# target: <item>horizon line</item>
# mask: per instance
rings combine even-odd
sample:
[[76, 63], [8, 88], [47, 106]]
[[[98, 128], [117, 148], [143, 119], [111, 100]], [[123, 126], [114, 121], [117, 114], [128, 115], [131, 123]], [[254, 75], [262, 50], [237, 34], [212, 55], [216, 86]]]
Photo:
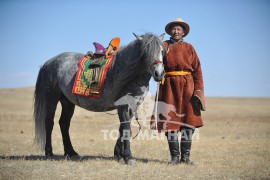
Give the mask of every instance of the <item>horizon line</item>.
[[[231, 96], [225, 95], [218, 95], [216, 96], [212, 95], [208, 95], [204, 97], [209, 98], [244, 98], [242, 99], [247, 98], [270, 98], [270, 96], [243, 96], [229, 95]], [[34, 89], [36, 87], [33, 85], [29, 85], [27, 86], [11, 87], [0, 87], [0, 90], [17, 89], [32, 88]], [[155, 95], [156, 94], [152, 94], [149, 90], [150, 95], [154, 97]]]

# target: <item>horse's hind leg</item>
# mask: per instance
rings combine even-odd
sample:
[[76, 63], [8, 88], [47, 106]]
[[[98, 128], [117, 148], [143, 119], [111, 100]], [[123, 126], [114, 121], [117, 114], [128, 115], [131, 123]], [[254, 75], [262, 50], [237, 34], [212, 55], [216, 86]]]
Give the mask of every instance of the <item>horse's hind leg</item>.
[[58, 102], [59, 101], [54, 98], [52, 98], [49, 96], [47, 96], [47, 105], [46, 107], [47, 111], [45, 121], [46, 138], [45, 149], [45, 154], [47, 157], [52, 156], [53, 156], [53, 153], [51, 141], [51, 137], [54, 124], [54, 118], [57, 105]]
[[79, 155], [74, 150], [70, 139], [69, 132], [70, 122], [72, 117], [74, 113], [75, 105], [70, 102], [63, 94], [60, 100], [62, 107], [61, 117], [60, 118], [59, 123], [62, 135], [64, 148], [64, 155], [70, 157]]

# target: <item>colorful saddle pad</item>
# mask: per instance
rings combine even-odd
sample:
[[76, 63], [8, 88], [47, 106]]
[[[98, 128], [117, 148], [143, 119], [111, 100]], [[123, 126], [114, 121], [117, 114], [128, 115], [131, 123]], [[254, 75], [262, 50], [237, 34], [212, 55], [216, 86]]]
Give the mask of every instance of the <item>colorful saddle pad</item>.
[[119, 50], [120, 41], [120, 37], [114, 37], [110, 42], [108, 48], [105, 49], [102, 45], [94, 41], [94, 45], [96, 49], [96, 52], [94, 56], [88, 55], [84, 56], [79, 62], [79, 66], [74, 83], [72, 91], [72, 93], [80, 95], [85, 96], [96, 98], [100, 98], [103, 94], [104, 86], [105, 81], [107, 72], [112, 63], [113, 62], [115, 53]]
[[109, 58], [105, 58], [105, 56], [102, 57], [97, 59], [92, 59], [88, 56], [84, 56], [79, 62], [79, 66], [74, 83], [72, 91], [72, 93], [80, 95], [94, 98], [98, 98], [102, 97], [104, 88], [104, 85], [106, 77], [107, 72], [112, 63], [114, 59], [114, 55]]

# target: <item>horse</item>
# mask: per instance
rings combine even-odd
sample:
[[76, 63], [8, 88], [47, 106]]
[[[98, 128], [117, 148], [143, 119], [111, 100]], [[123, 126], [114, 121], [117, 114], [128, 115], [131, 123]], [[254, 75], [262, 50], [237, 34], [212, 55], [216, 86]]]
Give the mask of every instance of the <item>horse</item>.
[[[86, 55], [72, 52], [64, 52], [46, 61], [41, 67], [38, 74], [34, 94], [34, 111], [33, 116], [35, 127], [35, 144], [39, 145], [41, 149], [45, 150], [45, 157], [53, 157], [53, 150], [51, 142], [55, 113], [58, 102], [60, 101], [62, 108], [61, 114], [59, 122], [64, 148], [64, 156], [73, 157], [78, 155], [72, 145], [69, 134], [70, 122], [74, 113], [74, 110], [76, 105], [90, 111], [99, 112], [111, 111], [117, 109], [118, 116], [120, 121], [119, 135], [114, 150], [114, 156], [118, 161], [123, 159], [126, 164], [136, 160], [132, 158], [130, 146], [131, 129], [130, 124], [138, 106], [142, 103], [149, 89], [149, 82], [152, 76], [155, 81], [161, 81], [165, 73], [163, 63], [163, 57], [165, 54], [163, 43], [164, 34], [158, 36], [151, 33], [146, 33], [142, 35], [137, 35], [133, 33], [136, 37], [134, 41], [125, 46], [119, 48], [114, 57], [114, 60], [107, 72], [104, 87], [103, 96], [99, 98], [91, 98], [79, 95], [73, 94], [72, 89], [78, 67], [79, 60]], [[131, 101], [115, 105], [115, 102], [127, 95], [137, 96]]]

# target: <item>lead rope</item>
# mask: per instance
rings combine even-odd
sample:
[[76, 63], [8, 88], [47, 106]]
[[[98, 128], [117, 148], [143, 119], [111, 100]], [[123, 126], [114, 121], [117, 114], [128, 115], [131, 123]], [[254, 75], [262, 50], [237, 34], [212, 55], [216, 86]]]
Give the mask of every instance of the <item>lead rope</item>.
[[155, 130], [153, 131], [153, 135], [156, 136], [157, 134], [157, 129], [158, 131], [157, 126], [157, 121], [158, 115], [157, 108], [158, 102], [159, 90], [160, 82], [158, 82], [157, 85], [157, 90], [155, 99], [154, 110], [154, 115], [155, 119], [154, 117], [155, 121]]
[[135, 139], [138, 135], [140, 133], [141, 127], [141, 126], [138, 119], [139, 119], [138, 116], [137, 111], [136, 109], [134, 116], [135, 114], [135, 118], [139, 126], [139, 130], [138, 133], [131, 139]]
[[[165, 76], [160, 83], [159, 81], [157, 84], [157, 90], [155, 100], [154, 110], [155, 124], [155, 130], [153, 131], [153, 135], [156, 136], [157, 134], [158, 129], [157, 126], [157, 121], [158, 115], [157, 108], [158, 102], [159, 90], [160, 84], [164, 84], [165, 78]], [[168, 48], [165, 55], [166, 57], [167, 55], [168, 54], [170, 49], [173, 44], [172, 44], [168, 42]]]

